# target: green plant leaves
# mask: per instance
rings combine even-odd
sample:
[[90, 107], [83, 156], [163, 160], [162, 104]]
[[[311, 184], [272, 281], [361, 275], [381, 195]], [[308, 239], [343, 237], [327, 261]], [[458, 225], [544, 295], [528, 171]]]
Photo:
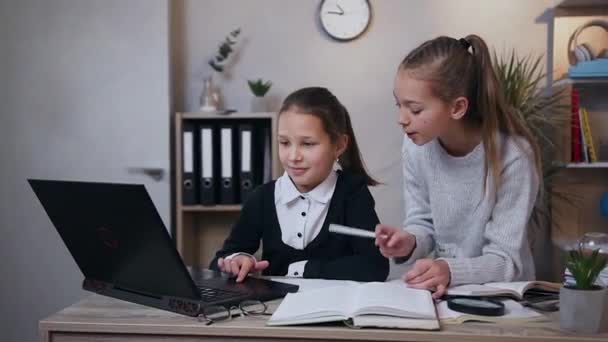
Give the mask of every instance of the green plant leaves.
[[543, 178], [541, 185], [539, 199], [532, 214], [530, 222], [532, 229], [540, 229], [542, 224], [551, 217], [550, 201], [543, 199], [544, 195], [554, 196], [572, 203], [576, 201], [576, 194], [569, 193], [559, 189], [554, 189], [554, 182], [559, 171], [563, 169], [563, 165], [555, 162], [558, 152], [558, 142], [564, 129], [570, 120], [570, 109], [566, 102], [568, 94], [565, 88], [558, 89], [556, 88], [548, 89], [541, 84], [546, 76], [542, 69], [543, 56], [535, 57], [531, 55], [518, 57], [513, 49], [509, 54], [501, 58], [494, 51], [493, 64], [497, 78], [503, 89], [505, 98], [514, 113], [530, 130], [536, 139], [541, 151], [541, 158]]
[[576, 288], [578, 289], [585, 290], [592, 289], [597, 277], [607, 264], [607, 260], [603, 255], [599, 254], [599, 248], [591, 252], [586, 252], [579, 248], [578, 250], [574, 249], [569, 251], [566, 265], [572, 274], [573, 277], [576, 281]]
[[223, 72], [224, 68], [223, 64], [234, 50], [232, 46], [236, 44], [237, 42], [236, 38], [240, 35], [240, 27], [228, 33], [230, 34], [225, 39], [219, 46], [216, 55], [209, 60], [208, 63], [215, 71], [219, 72]]
[[266, 81], [266, 82], [261, 79], [256, 79], [258, 80], [248, 80], [248, 83], [249, 87], [255, 96], [259, 97], [263, 97], [269, 90], [272, 85], [272, 81]]

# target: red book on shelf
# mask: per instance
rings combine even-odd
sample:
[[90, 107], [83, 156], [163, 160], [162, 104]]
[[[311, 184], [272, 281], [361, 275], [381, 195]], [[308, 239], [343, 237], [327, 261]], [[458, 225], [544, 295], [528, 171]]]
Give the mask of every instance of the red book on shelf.
[[571, 161], [576, 163], [578, 162], [582, 162], [581, 143], [581, 136], [579, 110], [579, 94], [577, 90], [573, 86], [571, 93]]

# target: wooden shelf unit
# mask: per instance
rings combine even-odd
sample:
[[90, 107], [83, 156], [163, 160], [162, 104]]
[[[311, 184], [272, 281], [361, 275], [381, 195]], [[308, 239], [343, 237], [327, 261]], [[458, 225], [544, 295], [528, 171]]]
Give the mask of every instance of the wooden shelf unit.
[[175, 181], [173, 185], [175, 189], [175, 235], [176, 246], [186, 265], [207, 267], [215, 253], [219, 249], [241, 211], [241, 205], [214, 205], [210, 206], [196, 205], [182, 205], [182, 168], [183, 164], [182, 137], [182, 121], [187, 120], [199, 121], [206, 120], [226, 121], [231, 120], [269, 120], [271, 129], [271, 146], [272, 178], [276, 179], [282, 171], [278, 158], [278, 147], [276, 139], [277, 125], [277, 113], [235, 113], [224, 115], [208, 113], [181, 113], [176, 113], [174, 126], [175, 132]]
[[[608, 220], [602, 217], [599, 202], [602, 194], [608, 190], [608, 153], [600, 153], [600, 143], [608, 148], [608, 84], [608, 77], [580, 78], [568, 78], [569, 63], [567, 58], [568, 50], [568, 40], [576, 28], [591, 20], [600, 19], [608, 22], [608, 3], [604, 1], [578, 0], [566, 0], [554, 10], [553, 59], [553, 78], [557, 80], [555, 86], [564, 87], [569, 95], [574, 88], [579, 91], [580, 107], [588, 110], [591, 129], [599, 161], [591, 163], [571, 163], [571, 129], [570, 122], [564, 127], [565, 131], [560, 142], [561, 151], [559, 157], [565, 168], [554, 181], [554, 187], [558, 192], [568, 194], [569, 200], [554, 196], [551, 200], [551, 241], [554, 248], [551, 267], [556, 281], [560, 281], [562, 272], [565, 268], [565, 246], [572, 246], [584, 233], [592, 231], [608, 232]], [[590, 42], [594, 50], [608, 42], [608, 33], [594, 31], [590, 33], [586, 30], [579, 37], [578, 43]], [[567, 106], [571, 105], [569, 96]], [[594, 30], [600, 28], [588, 28]]]

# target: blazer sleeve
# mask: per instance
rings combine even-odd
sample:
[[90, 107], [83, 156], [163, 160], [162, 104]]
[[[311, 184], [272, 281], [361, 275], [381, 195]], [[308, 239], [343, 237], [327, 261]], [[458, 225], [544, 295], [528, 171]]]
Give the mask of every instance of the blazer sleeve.
[[[389, 260], [382, 256], [373, 239], [347, 236], [346, 238], [353, 254], [343, 256], [329, 260], [312, 258], [307, 261], [303, 277], [310, 278], [325, 278], [361, 281], [385, 281], [389, 272]], [[367, 186], [363, 184], [358, 190], [345, 199], [345, 224], [367, 230], [374, 231], [379, 221], [375, 208], [375, 202]]]
[[225, 241], [222, 248], [218, 251], [208, 267], [211, 269], [218, 270], [217, 262], [220, 257], [224, 257], [237, 252], [243, 252], [253, 254], [258, 250], [262, 233], [261, 227], [259, 223], [261, 221], [259, 215], [263, 214], [262, 207], [263, 187], [258, 187], [249, 197], [243, 206], [237, 222], [234, 224], [228, 237]]

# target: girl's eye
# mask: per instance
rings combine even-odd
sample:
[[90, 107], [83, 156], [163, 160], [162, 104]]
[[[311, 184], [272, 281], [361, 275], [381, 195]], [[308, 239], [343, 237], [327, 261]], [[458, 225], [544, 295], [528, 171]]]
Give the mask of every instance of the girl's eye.
[[313, 142], [304, 142], [303, 145], [309, 147], [315, 145], [315, 143]]
[[283, 146], [288, 146], [289, 144], [289, 142], [287, 141], [279, 141], [279, 144]]
[[419, 114], [422, 110], [411, 110], [411, 113], [415, 115]]

